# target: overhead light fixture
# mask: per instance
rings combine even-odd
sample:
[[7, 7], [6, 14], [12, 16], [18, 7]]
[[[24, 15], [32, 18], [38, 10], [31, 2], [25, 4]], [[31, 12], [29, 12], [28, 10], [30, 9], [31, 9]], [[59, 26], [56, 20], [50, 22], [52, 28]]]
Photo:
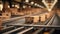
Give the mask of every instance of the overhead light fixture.
[[57, 2], [57, 0], [42, 0], [42, 1], [48, 10], [49, 11], [51, 11], [53, 7], [54, 7]]
[[31, 8], [31, 6], [28, 7]]
[[10, 8], [9, 4], [8, 7], [9, 8]]
[[34, 4], [34, 2], [31, 2], [31, 4]]
[[19, 8], [19, 5], [15, 5], [15, 7]]
[[14, 5], [11, 6], [14, 7]]
[[25, 0], [25, 2], [29, 2], [29, 0]]
[[23, 8], [26, 8], [26, 6], [23, 6]]
[[43, 8], [44, 8], [44, 7], [38, 4], [37, 5], [38, 7]]
[[35, 7], [37, 4], [38, 3], [35, 3]]
[[1, 12], [3, 8], [3, 4], [0, 4], [0, 10]]

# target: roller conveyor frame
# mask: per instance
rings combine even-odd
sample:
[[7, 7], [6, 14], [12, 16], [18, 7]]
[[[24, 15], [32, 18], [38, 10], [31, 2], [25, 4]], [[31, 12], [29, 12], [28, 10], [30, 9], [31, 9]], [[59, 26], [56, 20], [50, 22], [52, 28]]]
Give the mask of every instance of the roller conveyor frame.
[[4, 34], [8, 34], [13, 32], [17, 30], [19, 30], [25, 27], [19, 27], [19, 28], [12, 30], [8, 32], [2, 33]]
[[60, 26], [50, 25], [54, 22], [51, 21], [54, 20], [55, 16], [55, 14], [50, 21], [50, 22], [46, 24], [48, 25], [42, 25], [30, 24], [10, 24], [10, 26], [28, 26], [37, 27], [48, 28], [57, 28], [55, 27], [60, 28]]
[[[12, 24], [8, 26], [17, 26], [28, 27], [40, 28], [44, 29], [45, 28], [60, 28], [60, 26], [51, 25], [53, 22], [55, 17], [52, 17], [50, 21], [47, 23], [45, 24], [47, 25], [42, 25], [30, 24], [15, 24], [14, 25]], [[52, 20], [53, 20], [53, 21], [52, 22]]]

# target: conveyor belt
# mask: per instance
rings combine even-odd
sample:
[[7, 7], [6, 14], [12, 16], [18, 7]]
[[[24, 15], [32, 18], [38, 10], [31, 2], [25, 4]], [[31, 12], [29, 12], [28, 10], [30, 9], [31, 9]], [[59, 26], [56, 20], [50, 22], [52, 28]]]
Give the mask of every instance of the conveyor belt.
[[[58, 15], [55, 15], [55, 19], [54, 17], [53, 21], [50, 21], [53, 23], [50, 23], [50, 24], [48, 27], [50, 26], [50, 27], [51, 28], [47, 28], [43, 29], [42, 33], [44, 34], [48, 33], [49, 34], [54, 34], [52, 33], [57, 34], [56, 32], [58, 32], [60, 32], [59, 30], [57, 31], [56, 30], [56, 28], [60, 28], [60, 26], [59, 26], [60, 24], [59, 23], [60, 23]], [[50, 25], [53, 25], [54, 26], [52, 26]], [[58, 26], [57, 24], [58, 24], [59, 24]], [[52, 27], [53, 27], [53, 28], [52, 29]], [[40, 33], [39, 32], [39, 34], [40, 34]], [[55, 31], [55, 32], [54, 32], [54, 31]]]
[[25, 27], [20, 27], [15, 29], [14, 29], [10, 31], [3, 33], [4, 34], [8, 34], [19, 30], [24, 28]]
[[[14, 27], [14, 28], [10, 30], [6, 31], [2, 30], [3, 31], [5, 31], [1, 33], [4, 34], [39, 34], [48, 33], [52, 34], [54, 32], [55, 34], [56, 30], [57, 29], [53, 29], [56, 27], [60, 27], [60, 26], [52, 25], [56, 19], [54, 19], [58, 17], [54, 17], [57, 15], [53, 16], [50, 20], [51, 21], [47, 21], [49, 22], [44, 24], [46, 25], [40, 25], [30, 24], [26, 24], [14, 25], [9, 25]], [[19, 26], [19, 27], [15, 27], [17, 26]], [[8, 26], [7, 29], [9, 28]], [[20, 26], [21, 26], [22, 27], [20, 27]], [[41, 27], [42, 27], [42, 28], [41, 29]], [[47, 28], [46, 29], [46, 27], [47, 27]], [[5, 27], [5, 29], [6, 29], [6, 28]], [[52, 28], [52, 29], [51, 30], [51, 28]]]
[[3, 33], [14, 29], [17, 28], [22, 27], [20, 26], [11, 26], [3, 28], [0, 32]]

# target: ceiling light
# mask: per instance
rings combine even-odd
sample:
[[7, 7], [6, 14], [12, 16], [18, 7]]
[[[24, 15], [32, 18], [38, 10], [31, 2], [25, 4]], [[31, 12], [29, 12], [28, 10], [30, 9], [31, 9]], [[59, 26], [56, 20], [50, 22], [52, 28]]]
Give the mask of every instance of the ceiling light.
[[34, 2], [31, 2], [31, 4], [34, 4]]
[[9, 4], [8, 7], [9, 8], [10, 8]]
[[25, 2], [29, 2], [29, 0], [25, 0]]
[[51, 11], [54, 6], [57, 2], [57, 0], [53, 0], [53, 3], [52, 0], [51, 1], [50, 3], [49, 0], [47, 0], [49, 2], [46, 2], [46, 0], [43, 0], [42, 1], [47, 8], [49, 12], [50, 11]]
[[11, 6], [14, 7], [14, 5]]
[[15, 7], [19, 8], [19, 5], [15, 5]]
[[26, 6], [23, 6], [23, 8], [26, 8]]
[[3, 8], [3, 4], [0, 4], [0, 10], [1, 12]]
[[37, 4], [38, 3], [35, 3], [35, 7]]
[[31, 6], [28, 7], [31, 8]]

